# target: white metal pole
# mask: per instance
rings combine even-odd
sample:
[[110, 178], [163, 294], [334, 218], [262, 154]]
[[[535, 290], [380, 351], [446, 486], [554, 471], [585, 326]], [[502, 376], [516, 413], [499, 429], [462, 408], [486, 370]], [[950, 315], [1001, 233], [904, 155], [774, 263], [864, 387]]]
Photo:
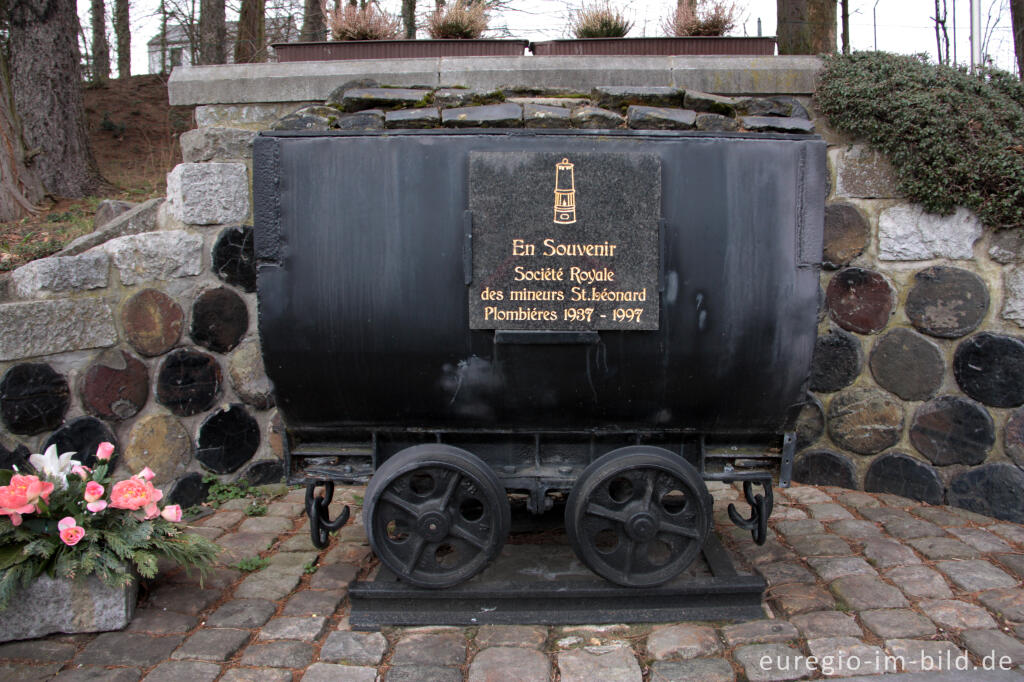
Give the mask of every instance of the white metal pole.
[[877, 7], [879, 0], [875, 0], [873, 7], [873, 23], [874, 45], [874, 50], [877, 51], [878, 49], [877, 36]]
[[982, 61], [981, 48], [982, 44], [981, 35], [982, 28], [981, 19], [981, 0], [970, 0], [970, 31], [971, 53], [971, 68], [972, 72], [982, 66]]

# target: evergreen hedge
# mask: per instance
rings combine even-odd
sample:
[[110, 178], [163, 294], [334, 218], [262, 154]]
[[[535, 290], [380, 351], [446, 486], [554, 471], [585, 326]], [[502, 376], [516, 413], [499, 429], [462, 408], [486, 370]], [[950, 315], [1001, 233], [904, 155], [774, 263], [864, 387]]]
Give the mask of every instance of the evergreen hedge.
[[873, 147], [887, 155], [894, 168], [901, 193], [934, 213], [951, 214], [959, 204], [972, 209], [988, 227], [1000, 229], [1024, 227], [1024, 86], [1012, 74], [987, 68], [974, 76], [959, 68], [929, 64], [925, 55], [907, 56], [876, 52], [827, 56], [816, 95], [819, 107], [837, 130], [868, 141]]

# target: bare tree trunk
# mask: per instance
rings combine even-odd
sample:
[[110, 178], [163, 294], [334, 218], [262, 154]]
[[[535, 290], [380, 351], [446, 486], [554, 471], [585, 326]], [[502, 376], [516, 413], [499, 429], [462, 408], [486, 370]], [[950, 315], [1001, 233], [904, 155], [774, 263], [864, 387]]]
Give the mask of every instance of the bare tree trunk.
[[238, 32], [235, 45], [234, 56], [235, 63], [253, 63], [261, 60], [264, 44], [265, 20], [265, 0], [242, 0], [238, 26]]
[[226, 38], [225, 0], [201, 0], [200, 7], [199, 32], [199, 47], [198, 64], [224, 64], [227, 60], [225, 44]]
[[324, 6], [320, 0], [305, 0], [304, 5], [304, 13], [303, 22], [299, 38], [300, 42], [307, 42], [322, 41], [326, 39], [326, 22], [324, 14]]
[[103, 83], [109, 79], [110, 71], [110, 51], [106, 33], [106, 10], [104, 0], [91, 0], [91, 10], [90, 15], [92, 31], [92, 80], [97, 83]]
[[850, 54], [851, 49], [850, 44], [849, 4], [849, 0], [840, 0], [841, 10], [842, 34], [841, 32], [842, 48], [842, 53], [846, 55]]
[[778, 21], [777, 30], [777, 42], [779, 55], [835, 53], [836, 49], [836, 0], [776, 0]]
[[160, 66], [159, 73], [163, 74], [167, 72], [168, 61], [167, 56], [167, 31], [168, 17], [166, 9], [165, 0], [160, 0], [159, 11], [161, 21], [160, 36]]
[[107, 183], [101, 176], [88, 142], [77, 38], [79, 24], [74, 0], [10, 0], [10, 29], [11, 83], [16, 111], [20, 117], [24, 137], [34, 169], [47, 191], [67, 197], [78, 197], [93, 194]]
[[131, 76], [131, 58], [130, 43], [131, 39], [130, 26], [130, 11], [129, 0], [114, 0], [114, 28], [116, 37], [118, 77], [123, 79]]
[[1018, 77], [1024, 80], [1024, 0], [1010, 0], [1011, 21], [1014, 40], [1014, 45], [1018, 71]]
[[0, 50], [0, 222], [15, 220], [36, 211], [36, 204], [44, 197], [44, 190], [33, 169], [27, 165], [24, 141], [16, 112], [10, 86], [10, 77], [4, 54]]
[[416, 20], [415, 16], [416, 4], [416, 0], [402, 0], [402, 19], [404, 27], [405, 39], [414, 39], [416, 34]]
[[950, 62], [950, 55], [949, 38], [947, 28], [948, 13], [945, 0], [935, 0], [935, 15], [932, 19], [935, 24], [935, 30], [937, 46], [937, 59], [939, 63], [948, 65]]

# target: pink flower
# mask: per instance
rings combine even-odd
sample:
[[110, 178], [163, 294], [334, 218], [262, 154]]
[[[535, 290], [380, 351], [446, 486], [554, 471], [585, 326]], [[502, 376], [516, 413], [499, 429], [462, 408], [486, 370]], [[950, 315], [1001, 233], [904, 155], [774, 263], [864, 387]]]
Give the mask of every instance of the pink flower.
[[44, 502], [48, 504], [50, 494], [54, 488], [54, 484], [50, 482], [42, 481], [36, 476], [32, 475], [19, 475], [17, 474], [12, 477], [8, 486], [11, 492], [16, 494], [25, 496], [25, 502], [22, 504], [35, 504], [40, 497]]
[[141, 478], [147, 481], [151, 481], [155, 477], [155, 473], [147, 466], [136, 475], [137, 478]]
[[72, 527], [76, 526], [77, 524], [76, 520], [72, 517], [68, 516], [61, 519], [58, 523], [58, 529], [61, 530]]
[[89, 503], [95, 502], [101, 498], [105, 491], [104, 487], [100, 484], [94, 481], [90, 481], [85, 487], [84, 498]]
[[0, 487], [0, 515], [5, 515], [9, 517], [13, 525], [18, 527], [22, 522], [22, 514], [31, 513], [36, 510], [34, 504], [26, 504], [26, 496], [22, 492], [10, 490], [10, 486]]
[[84, 536], [86, 531], [82, 527], [74, 524], [74, 520], [72, 518], [72, 523], [73, 525], [60, 529], [60, 538], [67, 546], [75, 546]]
[[89, 511], [93, 513], [97, 513], [104, 510], [108, 505], [107, 501], [101, 500], [91, 502], [87, 503], [86, 507]]
[[[163, 492], [156, 488], [148, 481], [143, 481], [136, 477], [132, 477], [114, 484], [110, 494], [110, 506], [114, 508], [136, 510], [147, 507], [146, 514], [150, 513], [149, 505], [153, 505], [162, 498]], [[158, 511], [148, 518], [158, 515]]]
[[86, 466], [78, 464], [72, 467], [72, 473], [78, 475], [82, 481], [87, 479], [89, 474], [91, 473], [92, 469]]
[[0, 514], [10, 517], [12, 524], [16, 526], [22, 524], [21, 514], [40, 512], [39, 504], [40, 498], [44, 503], [48, 503], [48, 497], [55, 487], [53, 483], [42, 481], [36, 476], [15, 474], [11, 479], [9, 485], [0, 487]]
[[180, 505], [167, 505], [160, 514], [165, 520], [176, 523], [181, 521], [182, 517], [182, 511]]
[[104, 442], [99, 444], [96, 455], [96, 458], [101, 461], [106, 461], [110, 459], [114, 450], [114, 445], [108, 442]]

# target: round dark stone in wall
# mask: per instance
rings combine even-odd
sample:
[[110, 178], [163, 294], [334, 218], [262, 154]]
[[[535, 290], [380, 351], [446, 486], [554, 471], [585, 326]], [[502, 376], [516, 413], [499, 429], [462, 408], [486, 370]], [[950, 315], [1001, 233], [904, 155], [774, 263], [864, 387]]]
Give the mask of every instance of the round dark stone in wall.
[[251, 459], [259, 446], [260, 440], [259, 426], [255, 419], [248, 414], [243, 405], [234, 403], [228, 409], [215, 412], [206, 418], [200, 427], [196, 456], [205, 467], [217, 473], [224, 474], [234, 472]]
[[1017, 523], [1024, 523], [1024, 470], [1003, 461], [972, 468], [957, 475], [951, 480], [948, 492], [948, 503], [978, 513]]
[[811, 390], [819, 392], [834, 392], [852, 384], [861, 371], [863, 363], [863, 354], [860, 341], [851, 334], [837, 328], [833, 328], [816, 339], [812, 362], [810, 385]]
[[957, 382], [964, 392], [976, 400], [993, 407], [1014, 407], [1024, 404], [1024, 342], [1013, 337], [989, 333], [980, 333], [960, 343], [954, 355], [954, 371]]
[[867, 245], [870, 231], [868, 223], [861, 212], [854, 205], [846, 203], [830, 203], [825, 206], [823, 262], [825, 267], [833, 269], [846, 266], [855, 258], [861, 254]]
[[252, 464], [244, 473], [243, 478], [248, 481], [251, 486], [269, 485], [282, 482], [284, 479], [284, 470], [283, 463], [278, 460], [264, 460]]
[[56, 445], [58, 454], [69, 452], [77, 453], [74, 459], [89, 467], [94, 467], [97, 463], [96, 454], [99, 443], [108, 442], [115, 445], [115, 455], [111, 462], [116, 458], [118, 450], [116, 436], [105, 423], [95, 417], [84, 416], [70, 420], [53, 433], [46, 441], [43, 446], [44, 451], [51, 445]]
[[841, 454], [826, 450], [817, 450], [804, 453], [795, 460], [792, 473], [793, 480], [802, 483], [817, 485], [828, 485], [852, 489], [856, 489], [856, 472], [853, 462], [847, 457]]
[[892, 452], [881, 455], [872, 462], [865, 476], [864, 491], [887, 493], [936, 505], [942, 504], [944, 488], [941, 479], [933, 467], [904, 453]]
[[190, 416], [208, 409], [212, 406], [219, 392], [222, 378], [221, 368], [213, 356], [191, 349], [180, 349], [171, 353], [164, 358], [158, 373], [156, 392], [157, 400], [179, 416]]
[[798, 416], [795, 429], [796, 433], [796, 449], [801, 450], [811, 445], [823, 435], [825, 428], [824, 410], [820, 401], [812, 395], [808, 394]]
[[915, 283], [908, 294], [905, 305], [907, 315], [914, 327], [927, 334], [942, 338], [958, 338], [977, 328], [987, 311], [989, 304], [989, 292], [983, 280], [976, 274], [959, 268], [935, 266], [915, 274]]
[[168, 495], [169, 503], [178, 504], [184, 508], [196, 506], [206, 501], [209, 489], [211, 484], [203, 481], [203, 475], [199, 473], [189, 473], [177, 480]]
[[909, 329], [898, 328], [890, 331], [877, 342], [871, 354], [870, 363], [871, 372], [878, 384], [904, 400], [913, 401], [927, 400], [936, 394], [942, 384], [945, 368], [941, 351], [934, 343]]
[[984, 461], [995, 442], [994, 423], [987, 410], [981, 405], [971, 400], [957, 396], [942, 396], [922, 405], [915, 411], [910, 428], [910, 439], [915, 448], [935, 464], [941, 466], [956, 464], [976, 465]]
[[1004, 448], [1007, 455], [1019, 466], [1024, 468], [1024, 408], [1012, 414], [1005, 426], [1004, 433]]
[[30, 435], [53, 429], [60, 425], [70, 402], [70, 391], [66, 379], [45, 363], [23, 363], [11, 367], [0, 381], [0, 414], [9, 431], [13, 433]]
[[11, 470], [15, 468], [23, 472], [28, 468], [28, 458], [31, 454], [27, 447], [22, 444], [18, 444], [12, 451], [8, 449], [0, 442], [0, 470]]
[[922, 405], [915, 411], [910, 430], [910, 439], [916, 449], [924, 455], [933, 463], [940, 466], [955, 464], [977, 465], [984, 461], [995, 440], [993, 420], [984, 407], [970, 400], [956, 396], [942, 396]]
[[121, 309], [121, 318], [127, 339], [134, 349], [144, 356], [151, 357], [165, 353], [173, 347], [180, 337], [185, 314], [175, 301], [162, 292], [154, 289], [144, 289], [127, 300]]
[[888, 280], [879, 273], [861, 268], [847, 268], [835, 274], [829, 283], [826, 292], [826, 302], [832, 319], [846, 330], [866, 334], [878, 332], [885, 327], [892, 313], [895, 302], [895, 290]]
[[253, 230], [251, 226], [229, 227], [222, 231], [213, 249], [212, 256], [213, 271], [221, 280], [238, 287], [250, 293], [256, 290], [256, 269], [254, 253]]
[[86, 371], [81, 383], [81, 397], [84, 408], [90, 413], [101, 418], [116, 421], [131, 418], [145, 405], [149, 391], [149, 380], [147, 368], [141, 361], [124, 351], [113, 350], [103, 352]]
[[235, 347], [248, 329], [249, 319], [247, 306], [239, 295], [227, 287], [222, 287], [206, 291], [197, 298], [192, 309], [191, 337], [198, 344], [216, 352], [224, 353]]
[[829, 406], [827, 424], [829, 434], [834, 443], [847, 450], [861, 454], [875, 454], [895, 445], [902, 434], [904, 415], [902, 403], [884, 391], [866, 387], [855, 387], [838, 394], [832, 400]]

